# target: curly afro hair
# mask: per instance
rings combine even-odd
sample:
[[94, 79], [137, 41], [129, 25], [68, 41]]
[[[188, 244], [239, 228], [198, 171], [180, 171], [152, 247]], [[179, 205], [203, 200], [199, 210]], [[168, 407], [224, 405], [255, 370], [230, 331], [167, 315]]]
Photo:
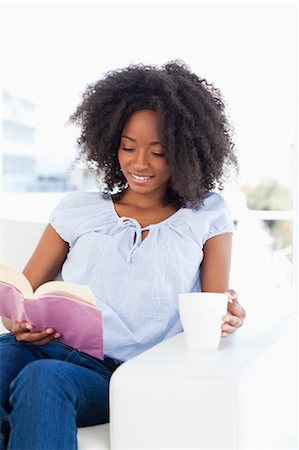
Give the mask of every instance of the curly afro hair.
[[79, 157], [85, 159], [91, 169], [95, 171], [105, 185], [104, 192], [108, 193], [117, 190], [120, 194], [127, 188], [127, 183], [120, 169], [117, 155], [123, 126], [133, 112], [142, 109], [149, 109], [157, 112], [158, 120], [158, 133], [159, 139], [165, 149], [165, 155], [172, 173], [164, 203], [179, 207], [186, 206], [197, 209], [207, 192], [217, 188], [222, 191], [224, 178], [228, 173], [227, 169], [238, 167], [232, 139], [232, 130], [225, 113], [225, 106], [220, 91], [205, 80], [192, 73], [186, 64], [180, 60], [174, 60], [160, 67], [140, 64], [132, 65], [125, 68], [107, 72], [103, 78], [93, 84], [87, 86], [81, 103], [70, 118], [70, 122], [80, 126], [81, 132], [78, 142], [80, 152]]

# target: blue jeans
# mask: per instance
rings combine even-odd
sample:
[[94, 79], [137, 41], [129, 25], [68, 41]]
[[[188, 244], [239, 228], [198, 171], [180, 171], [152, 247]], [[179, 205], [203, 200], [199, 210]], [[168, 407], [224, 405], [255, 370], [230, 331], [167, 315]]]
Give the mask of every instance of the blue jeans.
[[109, 421], [109, 381], [112, 373], [122, 362], [106, 357], [102, 361], [63, 344], [54, 342], [41, 346], [18, 342], [12, 333], [0, 335], [1, 390], [0, 394], [1, 432], [0, 446], [1, 450], [8, 448], [12, 450], [73, 450], [77, 449], [77, 426], [86, 426], [105, 423]]

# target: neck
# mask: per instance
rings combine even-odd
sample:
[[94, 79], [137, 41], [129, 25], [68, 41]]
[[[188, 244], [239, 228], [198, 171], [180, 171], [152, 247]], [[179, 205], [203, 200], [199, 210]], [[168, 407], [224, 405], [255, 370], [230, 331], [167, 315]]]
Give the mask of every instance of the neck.
[[141, 194], [134, 192], [128, 188], [120, 195], [120, 201], [128, 204], [133, 205], [137, 208], [144, 209], [151, 208], [160, 207], [164, 206], [163, 202], [165, 194], [161, 195], [161, 193], [153, 193], [149, 195]]

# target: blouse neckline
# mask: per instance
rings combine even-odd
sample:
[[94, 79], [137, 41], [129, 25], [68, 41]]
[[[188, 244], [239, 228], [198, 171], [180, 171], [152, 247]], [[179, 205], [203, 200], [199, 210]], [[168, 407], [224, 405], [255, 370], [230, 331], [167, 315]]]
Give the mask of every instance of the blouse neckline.
[[167, 218], [157, 223], [150, 224], [142, 228], [140, 224], [135, 218], [131, 217], [123, 216], [119, 216], [119, 215], [116, 210], [115, 207], [111, 194], [110, 193], [108, 199], [111, 206], [111, 207], [113, 214], [117, 221], [123, 218], [130, 219], [134, 219], [139, 225], [141, 229], [145, 228], [146, 229], [150, 227], [155, 227], [160, 226], [167, 223], [171, 221], [178, 216], [179, 216], [184, 208], [182, 207], [180, 208], [172, 214]]

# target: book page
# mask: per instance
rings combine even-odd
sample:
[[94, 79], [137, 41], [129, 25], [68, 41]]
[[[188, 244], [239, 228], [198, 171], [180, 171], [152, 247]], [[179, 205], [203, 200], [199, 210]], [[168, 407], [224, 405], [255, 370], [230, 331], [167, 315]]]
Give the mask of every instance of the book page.
[[102, 312], [95, 307], [85, 302], [76, 300], [67, 295], [44, 295], [32, 300], [24, 300], [21, 292], [12, 285], [5, 282], [0, 282], [0, 316], [6, 317], [12, 320], [22, 321], [23, 320], [30, 322], [33, 326], [33, 331], [37, 331], [42, 330], [47, 327], [51, 327], [62, 334], [57, 340], [98, 358], [103, 359], [103, 319]]
[[57, 339], [57, 342], [62, 342], [75, 348], [98, 358], [103, 359], [103, 319], [101, 311], [91, 305], [81, 301], [77, 301], [65, 296], [45, 295], [32, 301], [24, 301], [23, 304], [25, 314], [34, 326], [34, 330], [40, 330], [50, 326], [61, 333], [61, 337]]
[[29, 281], [24, 274], [8, 266], [1, 263], [0, 266], [0, 281], [2, 281], [6, 283], [8, 283], [14, 286], [22, 293], [25, 298], [29, 298], [32, 297], [33, 293], [32, 287]]
[[36, 298], [42, 295], [48, 294], [49, 295], [64, 295], [76, 299], [94, 306], [96, 306], [96, 301], [92, 291], [89, 286], [75, 283], [71, 283], [63, 281], [51, 281], [46, 283], [45, 283], [37, 288], [34, 293], [30, 298]]

